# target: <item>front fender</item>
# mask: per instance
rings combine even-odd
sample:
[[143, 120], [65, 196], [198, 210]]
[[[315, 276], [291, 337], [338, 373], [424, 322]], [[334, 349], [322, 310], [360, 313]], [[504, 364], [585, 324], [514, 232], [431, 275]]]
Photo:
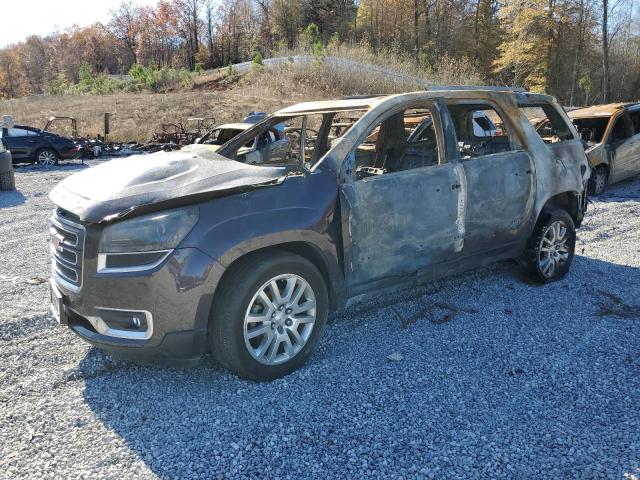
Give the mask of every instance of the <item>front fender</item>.
[[344, 288], [344, 277], [341, 266], [342, 250], [337, 185], [334, 176], [327, 172], [317, 171], [308, 176], [290, 177], [280, 185], [221, 198], [200, 204], [200, 222], [184, 241], [184, 246], [196, 247], [227, 268], [244, 255], [266, 248], [281, 246], [288, 249], [291, 245], [315, 252], [313, 260], [320, 259], [331, 284], [330, 288], [340, 290]]

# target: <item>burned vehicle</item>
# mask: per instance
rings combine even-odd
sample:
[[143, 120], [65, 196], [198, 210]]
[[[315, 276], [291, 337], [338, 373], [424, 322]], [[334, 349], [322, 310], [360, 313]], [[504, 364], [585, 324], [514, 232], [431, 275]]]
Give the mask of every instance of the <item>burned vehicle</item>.
[[640, 103], [616, 103], [618, 104], [599, 105], [573, 110], [567, 113], [587, 144], [586, 154], [593, 168], [593, 174], [589, 185], [591, 193], [598, 195], [603, 193], [608, 185], [624, 180], [640, 173]]
[[15, 125], [11, 128], [0, 128], [0, 140], [8, 150], [12, 152], [13, 163], [37, 163], [43, 166], [52, 166], [62, 159], [68, 160], [79, 158], [82, 153], [82, 147], [77, 141], [58, 134], [32, 127], [20, 125]]
[[[565, 113], [552, 97], [488, 88], [435, 90], [382, 97], [305, 103], [286, 108], [238, 134], [214, 151], [201, 144], [188, 150], [148, 155], [133, 161], [115, 160], [70, 176], [49, 194], [56, 206], [51, 225], [52, 278], [50, 284], [53, 311], [58, 319], [90, 343], [117, 355], [138, 358], [197, 358], [209, 349], [220, 363], [246, 379], [265, 380], [285, 375], [300, 366], [315, 349], [330, 311], [380, 295], [383, 290], [402, 288], [507, 258], [519, 259], [539, 282], [558, 280], [568, 272], [574, 254], [575, 236], [586, 209], [585, 186], [590, 172], [581, 140]], [[268, 157], [256, 166], [243, 162], [241, 153], [251, 141], [280, 124], [299, 129], [297, 155], [279, 163]], [[546, 111], [565, 140], [545, 145], [520, 109], [533, 105]], [[472, 123], [478, 112], [501, 118], [500, 134], [479, 136]], [[341, 118], [359, 118], [338, 136], [328, 137]], [[308, 131], [317, 132], [310, 150]]]
[[193, 143], [202, 136], [212, 129], [215, 123], [215, 117], [190, 117], [183, 123], [163, 123], [158, 125], [153, 135], [153, 142], [161, 144], [174, 144], [178, 146], [188, 145]]

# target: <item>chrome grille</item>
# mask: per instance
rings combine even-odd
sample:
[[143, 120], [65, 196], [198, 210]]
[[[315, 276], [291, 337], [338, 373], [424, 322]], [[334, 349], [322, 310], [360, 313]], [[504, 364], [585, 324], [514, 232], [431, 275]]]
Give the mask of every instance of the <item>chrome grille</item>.
[[52, 263], [53, 275], [69, 286], [77, 290], [81, 287], [82, 281], [83, 249], [84, 249], [85, 231], [84, 227], [80, 224], [69, 220], [70, 214], [63, 210], [57, 209], [52, 217], [50, 231], [50, 250], [53, 258]]

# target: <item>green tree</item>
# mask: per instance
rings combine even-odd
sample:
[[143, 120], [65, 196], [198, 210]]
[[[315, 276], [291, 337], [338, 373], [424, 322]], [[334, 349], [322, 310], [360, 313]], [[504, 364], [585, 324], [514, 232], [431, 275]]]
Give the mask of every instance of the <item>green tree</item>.
[[499, 56], [494, 63], [495, 72], [505, 75], [515, 85], [521, 85], [533, 91], [544, 92], [548, 90], [548, 82], [550, 37], [550, 23], [549, 6], [550, 0], [501, 0], [499, 14], [505, 33], [502, 42], [499, 46]]

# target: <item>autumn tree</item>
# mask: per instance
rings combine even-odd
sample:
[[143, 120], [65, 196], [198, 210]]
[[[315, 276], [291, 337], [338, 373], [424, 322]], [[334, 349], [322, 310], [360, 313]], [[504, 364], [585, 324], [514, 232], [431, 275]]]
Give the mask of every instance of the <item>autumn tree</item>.
[[505, 31], [504, 40], [499, 47], [499, 55], [494, 64], [496, 72], [503, 74], [505, 79], [509, 80], [512, 85], [522, 85], [534, 91], [543, 92], [547, 91], [549, 66], [548, 49], [550, 44], [549, 31], [549, 17], [546, 8], [549, 0], [501, 0], [501, 6], [499, 16]]
[[109, 26], [111, 30], [126, 47], [132, 57], [132, 63], [137, 63], [137, 53], [139, 29], [139, 21], [141, 10], [130, 1], [126, 1], [121, 3], [117, 9], [111, 11], [111, 19]]

